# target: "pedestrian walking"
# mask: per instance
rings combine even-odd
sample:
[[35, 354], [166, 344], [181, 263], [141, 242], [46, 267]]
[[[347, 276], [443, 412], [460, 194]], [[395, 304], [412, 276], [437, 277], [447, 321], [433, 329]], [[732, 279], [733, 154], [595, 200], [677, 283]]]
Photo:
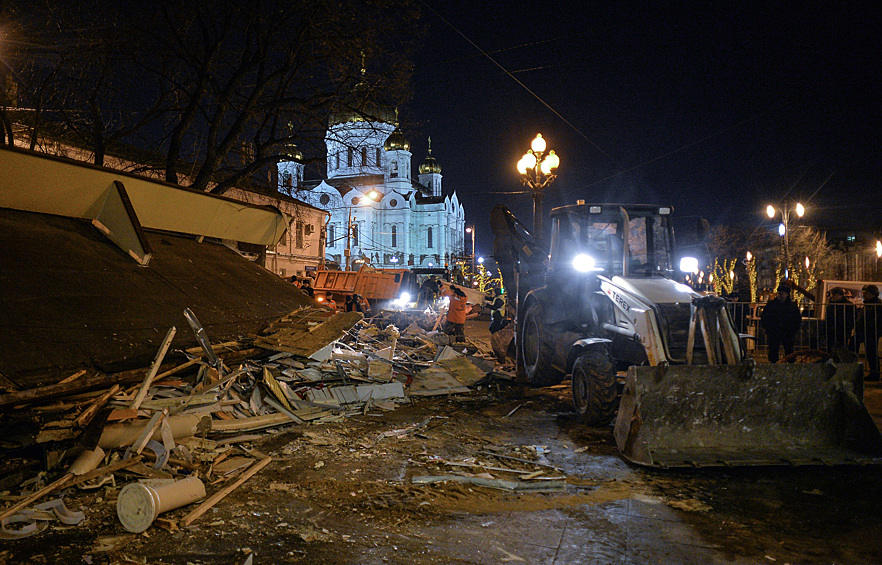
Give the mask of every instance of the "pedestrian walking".
[[801, 313], [798, 306], [791, 298], [791, 289], [787, 284], [782, 284], [778, 287], [776, 297], [768, 301], [762, 312], [760, 322], [766, 333], [768, 340], [768, 358], [770, 363], [777, 363], [779, 358], [779, 350], [782, 345], [786, 356], [793, 354], [796, 334], [800, 327], [801, 319]]
[[879, 309], [882, 302], [879, 297], [879, 288], [875, 285], [870, 284], [862, 287], [863, 306], [860, 311], [855, 322], [855, 343], [858, 347], [862, 342], [865, 347], [868, 369], [867, 381], [878, 381], [880, 377], [878, 350], [878, 344], [879, 338], [882, 333], [882, 313]]

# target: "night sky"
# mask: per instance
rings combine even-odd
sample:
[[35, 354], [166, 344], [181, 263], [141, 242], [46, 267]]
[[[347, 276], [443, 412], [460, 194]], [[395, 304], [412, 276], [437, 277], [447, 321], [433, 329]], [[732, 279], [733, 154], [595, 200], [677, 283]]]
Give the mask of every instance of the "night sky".
[[455, 189], [466, 208], [467, 223], [478, 224], [477, 253], [487, 255], [493, 249], [488, 213], [496, 203], [506, 203], [525, 225], [532, 226], [532, 201], [522, 185], [514, 166], [539, 131], [562, 159], [558, 178], [545, 195], [545, 210], [576, 201], [672, 203], [678, 216], [700, 215], [715, 223], [771, 224], [764, 215], [765, 204], [799, 200], [809, 209], [804, 222], [826, 229], [842, 227], [874, 231], [882, 228], [880, 178], [879, 31], [882, 27], [876, 14], [831, 4], [794, 3], [786, 8], [766, 3], [710, 3], [694, 10], [608, 2], [562, 3], [427, 1], [423, 6], [428, 34], [416, 61], [413, 102], [401, 112], [402, 125], [411, 143], [415, 167], [426, 157], [426, 136], [432, 136], [433, 154], [442, 163], [444, 189]]

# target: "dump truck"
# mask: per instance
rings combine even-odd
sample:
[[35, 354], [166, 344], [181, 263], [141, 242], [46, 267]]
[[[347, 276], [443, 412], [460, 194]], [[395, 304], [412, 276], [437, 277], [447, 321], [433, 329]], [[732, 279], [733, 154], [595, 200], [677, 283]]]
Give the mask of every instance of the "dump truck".
[[333, 300], [338, 308], [342, 308], [347, 296], [356, 294], [366, 301], [371, 308], [384, 308], [390, 303], [398, 300], [406, 293], [407, 298], [416, 296], [416, 277], [407, 269], [377, 269], [367, 266], [363, 266], [357, 271], [343, 271], [327, 270], [317, 271], [315, 281], [313, 286], [316, 299], [321, 302]]
[[[748, 465], [882, 463], [882, 437], [863, 404], [863, 367], [858, 364], [758, 364], [748, 357], [722, 298], [702, 295], [676, 280], [675, 261], [686, 258], [675, 245], [672, 206], [623, 204], [579, 204], [552, 209], [550, 251], [542, 257], [538, 240], [525, 238], [523, 227], [505, 210], [494, 210], [497, 260], [516, 288], [518, 308], [515, 335], [519, 372], [533, 386], [557, 385], [570, 375], [574, 409], [586, 425], [605, 426], [615, 418], [614, 437], [625, 460], [655, 468]], [[537, 256], [547, 261], [542, 277]]]

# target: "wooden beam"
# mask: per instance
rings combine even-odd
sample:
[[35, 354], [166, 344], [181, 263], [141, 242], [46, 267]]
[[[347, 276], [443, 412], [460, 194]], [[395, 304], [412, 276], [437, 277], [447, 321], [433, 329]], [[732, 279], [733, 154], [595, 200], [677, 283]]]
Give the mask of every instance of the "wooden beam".
[[74, 422], [74, 427], [82, 428], [88, 425], [88, 424], [99, 410], [108, 403], [110, 399], [120, 390], [120, 384], [114, 384], [109, 390], [95, 400], [78, 416]]
[[84, 376], [68, 383], [57, 384], [0, 395], [0, 407], [36, 402], [79, 393], [99, 388], [109, 387], [115, 384], [126, 384], [142, 381], [144, 376], [144, 369], [135, 370], [107, 375]]
[[143, 401], [156, 375], [172, 341], [176, 333], [176, 327], [172, 326], [167, 333], [156, 355], [148, 373], [145, 377], [140, 389], [134, 400], [130, 406], [131, 409], [137, 410]]
[[71, 473], [67, 473], [59, 479], [36, 492], [26, 497], [0, 513], [0, 520], [3, 520], [12, 515], [25, 508], [37, 500], [65, 486], [74, 475]]
[[233, 483], [222, 489], [213, 495], [182, 519], [180, 523], [182, 526], [186, 527], [238, 487], [272, 461], [272, 457], [266, 457], [253, 465], [238, 479]]

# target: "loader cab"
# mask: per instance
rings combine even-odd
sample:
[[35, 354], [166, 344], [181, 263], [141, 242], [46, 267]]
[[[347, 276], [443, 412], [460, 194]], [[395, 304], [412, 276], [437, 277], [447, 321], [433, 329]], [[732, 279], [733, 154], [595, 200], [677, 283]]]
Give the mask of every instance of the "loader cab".
[[556, 208], [551, 211], [552, 227], [549, 272], [549, 277], [566, 278], [581, 274], [588, 276], [594, 275], [632, 277], [650, 277], [661, 276], [670, 277], [673, 273], [673, 255], [674, 243], [671, 219], [672, 208], [648, 205], [580, 204]]

